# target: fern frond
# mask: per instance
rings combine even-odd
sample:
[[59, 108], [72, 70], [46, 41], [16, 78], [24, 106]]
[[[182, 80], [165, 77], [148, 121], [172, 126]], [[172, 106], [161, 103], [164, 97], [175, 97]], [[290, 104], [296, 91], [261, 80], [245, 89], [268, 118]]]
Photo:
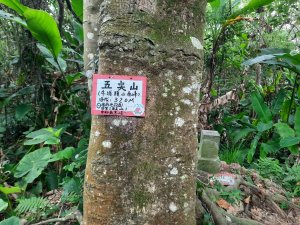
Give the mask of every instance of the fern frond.
[[50, 203], [48, 200], [41, 197], [30, 197], [32, 198], [24, 199], [20, 200], [20, 201], [16, 209], [15, 210], [18, 215], [23, 214], [29, 212], [35, 212], [38, 210], [42, 210], [46, 208], [46, 207], [50, 205]]

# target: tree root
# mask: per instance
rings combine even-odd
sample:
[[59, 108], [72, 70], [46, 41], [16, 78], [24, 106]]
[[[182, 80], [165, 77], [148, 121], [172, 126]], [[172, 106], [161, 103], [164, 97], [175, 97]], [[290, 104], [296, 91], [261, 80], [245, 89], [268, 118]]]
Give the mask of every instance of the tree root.
[[52, 223], [57, 222], [65, 222], [71, 220], [76, 220], [80, 223], [78, 224], [82, 224], [82, 216], [80, 212], [78, 211], [73, 212], [75, 213], [65, 216], [67, 217], [58, 218], [54, 218], [38, 222], [39, 223], [30, 224], [33, 225], [40, 225]]
[[249, 219], [241, 218], [234, 216], [226, 212], [222, 209], [217, 206], [214, 202], [210, 200], [209, 195], [210, 191], [206, 189], [204, 189], [202, 193], [200, 198], [201, 200], [207, 207], [210, 211], [211, 215], [212, 215], [216, 225], [227, 225], [231, 224], [242, 225], [263, 225], [262, 223]]
[[281, 210], [278, 206], [278, 204], [283, 203], [287, 204], [288, 205], [290, 209], [295, 209], [293, 210], [299, 211], [300, 210], [300, 206], [297, 205], [286, 199], [286, 197], [285, 197], [280, 194], [268, 193], [268, 191], [267, 190], [263, 190], [256, 186], [252, 184], [245, 181], [242, 181], [241, 184], [251, 189], [252, 192], [257, 195], [260, 196], [261, 199], [265, 199], [269, 203], [271, 208], [272, 208], [285, 219], [286, 215], [283, 210]]

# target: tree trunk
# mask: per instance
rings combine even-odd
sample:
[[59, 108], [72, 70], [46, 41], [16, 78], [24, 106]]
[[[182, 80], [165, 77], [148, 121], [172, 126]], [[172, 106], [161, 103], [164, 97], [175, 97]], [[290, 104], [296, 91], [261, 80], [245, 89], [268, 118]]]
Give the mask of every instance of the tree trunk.
[[[98, 73], [102, 74], [147, 76], [147, 93], [146, 114], [145, 118], [109, 116], [93, 116], [85, 180], [84, 201], [84, 225], [125, 225], [129, 224], [146, 225], [195, 225], [195, 210], [196, 194], [195, 176], [197, 140], [197, 115], [199, 92], [199, 83], [202, 71], [202, 38], [206, 0], [103, 0], [94, 2], [101, 5], [94, 8], [100, 10], [94, 14], [97, 18], [87, 15], [89, 5], [93, 5], [92, 1], [85, 1], [85, 19], [92, 19], [98, 25], [93, 27], [93, 31], [85, 29], [86, 42], [98, 40], [99, 62]], [[90, 60], [95, 54], [95, 46], [85, 51], [85, 60]], [[90, 69], [86, 63], [87, 75], [91, 73]]]

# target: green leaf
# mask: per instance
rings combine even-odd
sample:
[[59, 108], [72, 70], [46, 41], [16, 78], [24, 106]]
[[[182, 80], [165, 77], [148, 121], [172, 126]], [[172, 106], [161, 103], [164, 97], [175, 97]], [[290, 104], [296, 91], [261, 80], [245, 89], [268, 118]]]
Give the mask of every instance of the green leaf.
[[7, 219], [0, 222], [0, 225], [20, 225], [20, 219], [18, 217], [12, 216], [14, 217], [11, 217]]
[[294, 54], [288, 50], [286, 49], [263, 49], [262, 52], [264, 54], [248, 60], [244, 62], [243, 63], [242, 65], [250, 66], [256, 63], [264, 63], [268, 64], [281, 66], [295, 72], [296, 73], [300, 73], [300, 54]]
[[63, 194], [61, 195], [65, 196], [69, 195], [71, 193], [81, 194], [81, 186], [80, 179], [78, 178], [69, 178], [71, 179], [66, 179], [68, 180], [64, 182], [63, 187]]
[[66, 75], [65, 79], [66, 77], [66, 81], [68, 85], [68, 86], [72, 85], [73, 82], [81, 78], [82, 74], [81, 73], [78, 73], [74, 74], [70, 74]]
[[50, 135], [52, 133], [47, 130], [43, 128], [42, 129], [31, 132], [25, 136], [27, 137], [25, 138], [36, 138], [37, 136], [44, 135], [48, 135], [46, 134]]
[[51, 157], [50, 148], [48, 147], [44, 147], [46, 148], [41, 148], [24, 156], [19, 163], [19, 164], [16, 169], [16, 171], [14, 175], [17, 179], [18, 178], [24, 177], [25, 182], [28, 183], [32, 183], [34, 179], [35, 179], [41, 174], [48, 164]]
[[16, 108], [15, 116], [17, 120], [22, 120], [32, 109], [32, 108], [30, 104], [20, 104], [22, 105], [18, 105]]
[[260, 157], [265, 157], [269, 154], [271, 153], [272, 154], [277, 153], [281, 148], [278, 142], [276, 141], [270, 141], [266, 143], [262, 143], [260, 147]]
[[291, 127], [290, 128], [288, 124], [284, 123], [278, 123], [274, 125], [276, 127], [277, 131], [281, 138], [292, 137], [296, 136], [294, 131]]
[[272, 121], [272, 115], [270, 110], [267, 106], [263, 101], [263, 99], [259, 93], [257, 92], [252, 92], [251, 95], [251, 100], [254, 111], [256, 112], [259, 118], [260, 119], [264, 122], [267, 123], [270, 121]]
[[297, 155], [299, 154], [299, 147], [297, 145], [293, 145], [293, 146], [288, 147], [289, 150], [292, 154]]
[[26, 20], [28, 27], [28, 28], [32, 34], [36, 39], [42, 43], [50, 50], [54, 57], [54, 58], [58, 58], [58, 56], [61, 51], [62, 47], [62, 43], [59, 31], [57, 25], [55, 21], [48, 13], [44, 11], [27, 8], [24, 12], [24, 16]]
[[211, 0], [213, 1], [208, 1], [214, 11], [218, 10], [220, 8], [221, 4], [221, 0]]
[[34, 145], [39, 144], [44, 142], [44, 144], [53, 145], [59, 144], [60, 142], [59, 136], [62, 131], [62, 129], [54, 129], [50, 127], [49, 128], [45, 128], [32, 132], [25, 136], [28, 138], [33, 138], [30, 140], [28, 140], [24, 142], [24, 145]]
[[45, 139], [37, 138], [33, 138], [35, 139], [27, 140], [22, 144], [27, 145], [34, 145], [42, 143], [46, 140]]
[[247, 137], [249, 133], [250, 133], [256, 130], [252, 128], [245, 128], [243, 129], [237, 129], [233, 132], [231, 136], [233, 137], [233, 142], [234, 144], [238, 143], [241, 139]]
[[1, 18], [13, 21], [18, 23], [22, 25], [23, 27], [28, 28], [27, 25], [27, 23], [19, 17], [13, 15], [9, 13], [5, 12], [2, 10], [0, 10], [0, 18]]
[[287, 147], [288, 147], [296, 145], [300, 142], [300, 137], [286, 137], [282, 139], [281, 138], [280, 145], [282, 148]]
[[84, 37], [83, 28], [82, 24], [79, 24], [79, 23], [75, 21], [72, 23], [73, 25], [76, 39], [80, 42], [83, 42], [84, 41]]
[[288, 100], [285, 100], [281, 108], [280, 115], [281, 121], [287, 121], [289, 116], [289, 110], [291, 102], [291, 99], [286, 99]]
[[67, 66], [66, 61], [59, 56], [58, 57], [57, 59], [54, 58], [50, 50], [44, 46], [40, 44], [37, 44], [37, 46], [41, 52], [44, 58], [53, 66], [58, 70], [62, 70], [64, 72], [66, 70]]
[[34, 138], [30, 140], [25, 141], [24, 144], [25, 145], [34, 145], [39, 144], [44, 142], [44, 144], [53, 145], [59, 144], [60, 143], [60, 139], [56, 137], [51, 134], [43, 134], [38, 136], [37, 136]]
[[258, 132], [254, 138], [251, 143], [250, 148], [247, 155], [247, 162], [250, 163], [252, 162], [254, 154], [255, 154], [259, 139], [261, 138], [262, 134], [261, 132]]
[[22, 16], [27, 7], [23, 5], [18, 1], [20, 0], [0, 0], [0, 4], [1, 3], [5, 5], [15, 11], [20, 15]]
[[253, 12], [259, 8], [269, 4], [273, 2], [275, 0], [251, 0], [248, 4], [241, 9], [237, 11], [230, 16], [230, 18], [234, 18], [238, 16], [238, 15], [247, 14]]
[[19, 203], [18, 205], [15, 209], [15, 212], [19, 215], [31, 212], [32, 213], [41, 211], [42, 213], [46, 208], [47, 207], [51, 206], [51, 204], [48, 199], [40, 197], [29, 197], [31, 198], [21, 199], [20, 198]]
[[0, 198], [0, 212], [4, 211], [4, 209], [5, 211], [8, 206], [8, 203], [4, 201]]
[[271, 121], [267, 122], [269, 123], [265, 123], [259, 122], [257, 126], [257, 130], [260, 132], [263, 132], [268, 130], [272, 128], [273, 126], [273, 122]]
[[75, 13], [81, 20], [82, 22], [83, 20], [83, 0], [72, 0], [72, 7]]
[[298, 106], [295, 113], [294, 126], [295, 131], [296, 135], [296, 136], [300, 137], [300, 106]]
[[69, 159], [73, 156], [73, 154], [75, 151], [74, 147], [68, 147], [64, 149], [65, 150], [60, 151], [55, 154], [52, 155], [51, 162], [60, 160]]
[[273, 55], [260, 55], [262, 56], [258, 56], [254, 58], [248, 60], [242, 63], [243, 66], [250, 66], [254, 64], [261, 63], [266, 60], [269, 60], [275, 58], [275, 56]]
[[6, 195], [10, 194], [19, 193], [21, 192], [21, 188], [17, 187], [18, 186], [12, 187], [6, 187], [0, 186], [0, 192], [4, 193]]
[[283, 89], [281, 89], [276, 96], [276, 97], [272, 104], [272, 114], [275, 115], [279, 112], [282, 106], [286, 95], [286, 91]]

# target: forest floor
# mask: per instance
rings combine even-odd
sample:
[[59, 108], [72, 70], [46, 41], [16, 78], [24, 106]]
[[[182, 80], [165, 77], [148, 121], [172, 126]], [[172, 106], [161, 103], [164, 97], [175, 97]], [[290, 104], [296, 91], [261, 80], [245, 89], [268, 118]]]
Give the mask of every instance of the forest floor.
[[[220, 173], [214, 175], [201, 171], [198, 172], [197, 177], [198, 195], [196, 211], [197, 221], [197, 225], [300, 225], [300, 198], [292, 197], [288, 197], [288, 192], [277, 183], [261, 177], [256, 170], [251, 169], [247, 169], [235, 163], [229, 165], [222, 161]], [[81, 223], [82, 219], [81, 213], [77, 210], [61, 219], [59, 215], [55, 215], [58, 218], [41, 221], [33, 225], [49, 224], [64, 225]], [[53, 205], [59, 205], [61, 201], [62, 191], [57, 190], [46, 193], [45, 196]], [[72, 208], [72, 204], [64, 207]]]
[[199, 224], [203, 224], [203, 219], [207, 214], [211, 216], [207, 224], [225, 225], [229, 224], [246, 225], [300, 225], [300, 198], [292, 198], [287, 197], [287, 192], [278, 184], [270, 180], [263, 178], [254, 170], [246, 169], [238, 164], [227, 164], [222, 161], [221, 170], [218, 177], [201, 171], [198, 174], [198, 183], [200, 186], [198, 193], [197, 215]]

